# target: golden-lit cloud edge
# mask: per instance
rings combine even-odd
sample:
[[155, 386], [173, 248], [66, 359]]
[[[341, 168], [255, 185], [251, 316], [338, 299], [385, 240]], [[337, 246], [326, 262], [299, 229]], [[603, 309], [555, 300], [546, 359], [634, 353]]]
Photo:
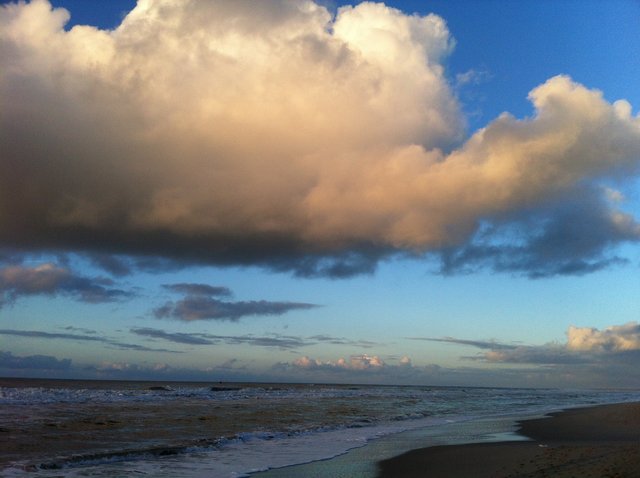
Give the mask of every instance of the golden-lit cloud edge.
[[[442, 17], [409, 15], [381, 4], [369, 3], [340, 8], [335, 15], [311, 1], [213, 2], [140, 1], [115, 30], [105, 31], [84, 25], [64, 30], [70, 14], [41, 0], [7, 5], [0, 8], [0, 91], [3, 112], [0, 123], [0, 246], [26, 250], [61, 250], [163, 257], [182, 262], [224, 265], [257, 265], [309, 275], [345, 276], [373, 270], [378, 260], [393, 254], [441, 254], [445, 272], [476, 264], [538, 276], [589, 272], [618, 261], [607, 253], [612, 245], [640, 240], [640, 223], [620, 208], [619, 193], [603, 183], [610, 178], [636, 178], [640, 161], [640, 120], [625, 100], [608, 103], [601, 93], [559, 75], [534, 88], [529, 95], [535, 114], [522, 120], [505, 113], [465, 140], [464, 119], [442, 64], [455, 43]], [[566, 243], [581, 242], [585, 232], [571, 227], [581, 222], [603, 231], [590, 246], [566, 259]], [[520, 243], [480, 244], [475, 239], [483, 226], [501, 238], [514, 227], [525, 232]], [[557, 228], [530, 229], [529, 218]], [[540, 253], [541, 247], [563, 253]]]

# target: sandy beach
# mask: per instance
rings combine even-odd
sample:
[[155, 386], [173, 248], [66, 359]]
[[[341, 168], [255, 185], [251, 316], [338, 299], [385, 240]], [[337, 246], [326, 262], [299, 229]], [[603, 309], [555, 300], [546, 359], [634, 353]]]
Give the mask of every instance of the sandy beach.
[[572, 477], [589, 478], [623, 478], [640, 477], [640, 403], [626, 403], [568, 410], [553, 414], [548, 417], [520, 422], [519, 433], [532, 439], [529, 441], [520, 441], [433, 447], [415, 450], [379, 463], [379, 478], [474, 478], [543, 477], [566, 478]]

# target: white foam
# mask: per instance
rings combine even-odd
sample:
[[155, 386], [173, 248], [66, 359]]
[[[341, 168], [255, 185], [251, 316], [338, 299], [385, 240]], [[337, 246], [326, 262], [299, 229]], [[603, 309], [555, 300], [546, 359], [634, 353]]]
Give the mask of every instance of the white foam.
[[[109, 457], [99, 460], [74, 461], [62, 470], [65, 477], [91, 477], [114, 476], [142, 474], [157, 477], [176, 477], [193, 478], [204, 477], [235, 478], [248, 476], [249, 473], [332, 458], [343, 454], [352, 449], [364, 446], [372, 440], [388, 435], [422, 427], [431, 426], [444, 423], [444, 419], [421, 419], [404, 422], [395, 422], [369, 427], [338, 429], [300, 433], [295, 435], [262, 433], [242, 434], [234, 439], [223, 440], [214, 448], [194, 448], [192, 452], [164, 457], [146, 457], [143, 453], [134, 460], [117, 457]], [[34, 478], [60, 476], [61, 470], [40, 470], [28, 472], [15, 468], [7, 470], [7, 477], [29, 476]]]

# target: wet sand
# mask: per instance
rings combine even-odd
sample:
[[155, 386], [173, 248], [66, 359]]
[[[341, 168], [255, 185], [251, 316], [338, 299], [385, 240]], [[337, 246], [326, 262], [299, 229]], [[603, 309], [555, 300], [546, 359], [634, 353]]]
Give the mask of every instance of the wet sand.
[[379, 478], [534, 478], [542, 477], [565, 478], [573, 477], [588, 478], [640, 478], [640, 403], [628, 403], [567, 410], [544, 418], [520, 422], [519, 433], [532, 440], [433, 447], [415, 450], [379, 463]]

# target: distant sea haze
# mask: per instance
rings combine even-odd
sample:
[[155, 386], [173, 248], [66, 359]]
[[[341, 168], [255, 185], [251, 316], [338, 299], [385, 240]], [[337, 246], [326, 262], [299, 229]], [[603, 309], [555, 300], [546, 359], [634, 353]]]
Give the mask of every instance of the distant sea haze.
[[[552, 389], [531, 389], [274, 384], [134, 382], [10, 379], [0, 379], [0, 427], [4, 444], [0, 449], [0, 469], [5, 476], [54, 477], [64, 470], [64, 476], [126, 476], [143, 473], [151, 476], [218, 477], [245, 476], [249, 473], [332, 458], [359, 447], [365, 451], [387, 436], [405, 433], [420, 434], [423, 441], [458, 442], [492, 439], [475, 424], [492, 422], [491, 433], [511, 432], [513, 419], [538, 415], [568, 407], [637, 400], [639, 394], [625, 391], [572, 391]], [[363, 477], [375, 475], [375, 462], [361, 464]]]

